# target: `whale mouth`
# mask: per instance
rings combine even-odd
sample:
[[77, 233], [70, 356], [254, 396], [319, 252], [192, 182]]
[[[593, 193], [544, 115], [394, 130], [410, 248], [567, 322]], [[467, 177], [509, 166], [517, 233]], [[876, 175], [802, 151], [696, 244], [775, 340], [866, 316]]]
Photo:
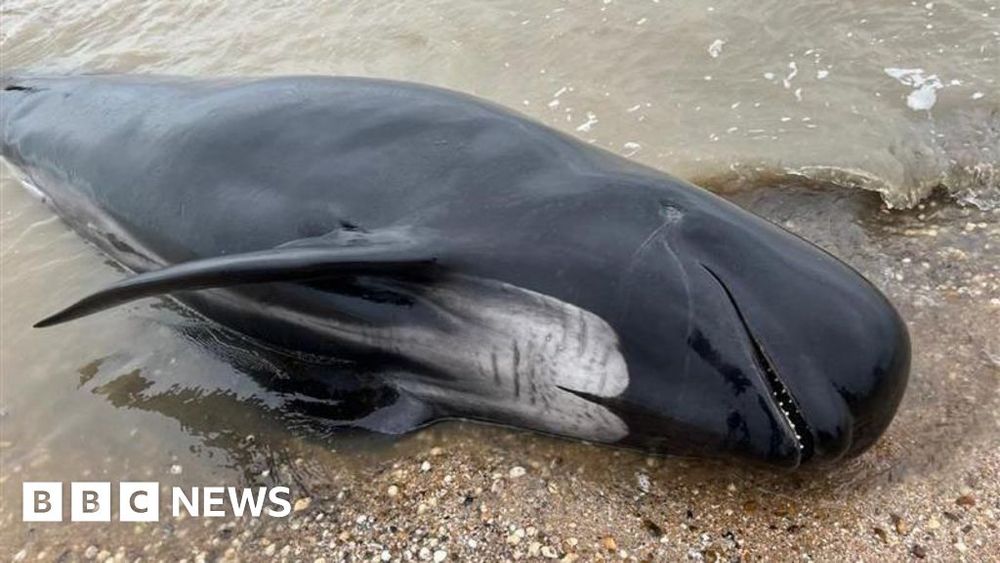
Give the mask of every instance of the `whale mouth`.
[[764, 348], [752, 331], [734, 296], [721, 277], [705, 264], [700, 264], [720, 286], [730, 302], [745, 333], [752, 350], [753, 360], [768, 390], [772, 405], [780, 412], [786, 428], [794, 438], [799, 452], [800, 462], [804, 462], [813, 456], [814, 448], [812, 433], [796, 400], [782, 380]]

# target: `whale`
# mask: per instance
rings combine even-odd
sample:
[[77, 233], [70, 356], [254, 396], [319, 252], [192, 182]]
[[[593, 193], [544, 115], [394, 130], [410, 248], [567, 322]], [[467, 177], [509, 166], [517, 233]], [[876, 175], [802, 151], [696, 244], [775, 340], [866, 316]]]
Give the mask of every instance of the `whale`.
[[[54, 304], [36, 327], [59, 325], [145, 298], [167, 299], [236, 336], [248, 347], [261, 346], [312, 367], [301, 385], [358, 386], [378, 391], [352, 394], [359, 427], [397, 435], [444, 419], [466, 419], [665, 455], [721, 458], [784, 469], [835, 463], [865, 452], [887, 430], [906, 390], [911, 352], [906, 325], [888, 299], [857, 271], [809, 242], [697, 186], [574, 138], [487, 100], [433, 86], [372, 78], [323, 76], [226, 78], [129, 75], [4, 76], [0, 93], [3, 158], [68, 226], [123, 268], [125, 277], [105, 288], [79, 288], [79, 302]], [[323, 362], [350, 361], [353, 373], [322, 369]], [[67, 335], [53, 328], [52, 341]]]

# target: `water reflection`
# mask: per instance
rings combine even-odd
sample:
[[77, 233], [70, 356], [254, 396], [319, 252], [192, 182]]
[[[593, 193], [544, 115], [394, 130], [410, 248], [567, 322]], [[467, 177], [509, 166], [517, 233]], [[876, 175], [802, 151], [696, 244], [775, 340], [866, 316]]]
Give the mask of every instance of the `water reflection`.
[[176, 359], [153, 355], [137, 359], [121, 353], [96, 359], [78, 368], [80, 390], [101, 398], [119, 409], [136, 409], [156, 413], [178, 421], [185, 433], [197, 438], [203, 451], [224, 450], [230, 459], [224, 465], [242, 473], [248, 483], [273, 483], [279, 467], [287, 467], [304, 448], [335, 450], [348, 457], [377, 454], [392, 443], [393, 436], [368, 430], [380, 409], [395, 402], [398, 395], [350, 362], [309, 363], [258, 347], [240, 337], [192, 315], [170, 302], [162, 301], [156, 319], [187, 342], [193, 350], [217, 358], [225, 373], [206, 378], [198, 374], [185, 375], [176, 368]]

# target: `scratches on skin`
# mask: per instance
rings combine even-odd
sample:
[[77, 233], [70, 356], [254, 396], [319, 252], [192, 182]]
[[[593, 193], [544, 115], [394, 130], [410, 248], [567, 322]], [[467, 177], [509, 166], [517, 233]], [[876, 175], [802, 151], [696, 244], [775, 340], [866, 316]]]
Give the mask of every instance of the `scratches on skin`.
[[419, 372], [400, 372], [392, 381], [400, 390], [428, 404], [445, 416], [470, 416], [481, 419], [498, 420], [544, 432], [602, 442], [616, 442], [628, 434], [628, 427], [612, 410], [574, 391], [597, 397], [616, 398], [628, 388], [629, 374], [616, 333], [607, 322], [590, 312], [551, 297], [497, 281], [452, 275], [414, 293], [413, 314], [427, 319], [424, 323], [375, 327], [358, 325], [300, 310], [294, 313], [313, 326], [325, 326], [327, 337], [384, 353], [389, 351], [423, 367]]
[[[689, 274], [685, 265], [676, 254], [672, 248], [664, 241], [663, 246], [667, 253], [675, 263], [680, 273], [685, 295], [687, 316], [686, 317], [685, 342], [690, 341], [693, 335], [695, 329], [694, 322], [694, 307]], [[686, 347], [682, 367], [682, 372], [685, 378], [690, 371], [691, 355], [691, 349]]]
[[530, 403], [534, 406], [537, 402], [538, 393], [537, 380], [537, 373], [536, 366], [532, 365], [529, 372], [530, 392]]
[[520, 398], [521, 375], [519, 370], [520, 362], [520, 353], [517, 341], [513, 341], [513, 363], [512, 367], [514, 376], [514, 394], [516, 398]]
[[620, 320], [627, 314], [629, 307], [629, 301], [632, 287], [640, 282], [636, 277], [636, 272], [643, 262], [643, 258], [649, 249], [654, 247], [654, 243], [661, 242], [663, 247], [671, 252], [666, 236], [672, 227], [681, 220], [682, 214], [679, 210], [668, 203], [661, 201], [659, 212], [660, 222], [644, 239], [635, 249], [630, 256], [628, 263], [621, 273], [617, 297]]
[[646, 250], [657, 241], [662, 241], [663, 237], [668, 231], [668, 229], [679, 222], [682, 217], [682, 212], [669, 203], [660, 201], [660, 205], [659, 214], [661, 221], [637, 247], [632, 253], [625, 271], [630, 274], [641, 259]]
[[[637, 247], [631, 256], [628, 265], [622, 275], [617, 297], [620, 322], [628, 313], [630, 296], [633, 286], [643, 282], [637, 279], [635, 274], [647, 252], [653, 249], [662, 249], [676, 267], [683, 287], [687, 314], [685, 333], [685, 341], [691, 340], [694, 329], [694, 311], [690, 277], [686, 266], [671, 246], [667, 236], [671, 231], [683, 218], [683, 212], [668, 202], [661, 201], [659, 212], [661, 221]], [[681, 371], [685, 376], [690, 372], [691, 350], [685, 350]]]
[[497, 356], [495, 352], [491, 352], [492, 371], [495, 385], [499, 387], [501, 384], [501, 379], [498, 364]]
[[665, 217], [662, 223], [653, 230], [650, 233], [636, 248], [630, 257], [628, 266], [626, 268], [627, 273], [632, 271], [647, 249], [672, 225], [676, 222], [676, 220]]

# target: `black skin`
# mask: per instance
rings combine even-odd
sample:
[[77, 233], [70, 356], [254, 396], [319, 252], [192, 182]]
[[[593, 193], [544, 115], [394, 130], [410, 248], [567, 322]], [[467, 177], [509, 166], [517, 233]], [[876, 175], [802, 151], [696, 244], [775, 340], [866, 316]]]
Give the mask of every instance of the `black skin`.
[[[588, 309], [609, 323], [618, 335], [631, 378], [626, 392], [613, 399], [593, 397], [626, 421], [630, 432], [619, 444], [664, 453], [742, 458], [782, 467], [831, 462], [860, 453], [873, 444], [890, 423], [906, 387], [910, 353], [906, 327], [884, 296], [858, 273], [806, 241], [699, 188], [584, 143], [483, 100], [427, 86], [361, 78], [284, 78], [211, 82], [151, 77], [10, 78], [3, 92], [3, 156], [28, 173], [68, 223], [128, 267], [139, 272], [190, 260], [270, 249], [300, 239], [406, 226], [438, 268], [513, 284]], [[287, 326], [268, 314], [269, 304], [325, 309], [375, 323], [421, 322], [419, 308], [360, 287], [357, 280], [337, 278], [314, 284], [267, 284], [245, 289], [259, 298], [260, 307], [242, 311], [215, 309], [192, 292], [177, 297], [215, 321], [278, 347], [332, 357], [348, 351], [307, 328]], [[796, 439], [778, 413], [773, 395], [787, 392], [800, 439]], [[123, 230], [113, 236], [84, 227], [96, 218], [111, 218]], [[365, 358], [375, 368], [406, 363], [408, 359], [377, 355]], [[352, 310], [345, 313], [335, 296], [353, 292]]]

